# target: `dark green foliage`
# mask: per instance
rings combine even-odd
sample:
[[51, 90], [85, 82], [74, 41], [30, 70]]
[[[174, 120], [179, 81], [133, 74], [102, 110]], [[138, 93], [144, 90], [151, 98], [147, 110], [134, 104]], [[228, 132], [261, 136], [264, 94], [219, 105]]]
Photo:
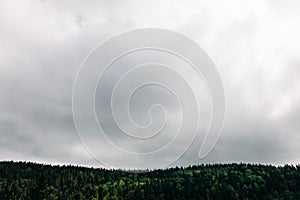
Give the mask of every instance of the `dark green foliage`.
[[275, 199], [300, 199], [300, 166], [292, 166], [288, 165], [280, 167], [268, 165], [230, 164], [198, 165], [186, 168], [174, 168], [163, 170], [157, 170], [146, 173], [129, 173], [117, 170], [112, 170], [65, 166], [54, 166], [21, 162], [0, 162], [0, 199], [38, 199], [91, 200], [100, 199], [115, 200], [136, 199], [140, 200], [145, 199], [169, 199], [173, 200], [188, 199]]

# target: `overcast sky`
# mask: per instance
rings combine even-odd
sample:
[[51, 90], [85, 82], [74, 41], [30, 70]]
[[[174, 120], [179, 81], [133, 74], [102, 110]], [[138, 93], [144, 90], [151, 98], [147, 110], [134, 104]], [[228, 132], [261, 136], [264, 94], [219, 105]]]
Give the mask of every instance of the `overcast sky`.
[[[197, 158], [199, 148], [197, 143], [175, 164], [184, 165], [213, 162], [241, 162], [279, 164], [291, 163], [295, 164], [300, 162], [300, 39], [300, 2], [296, 0], [266, 0], [242, 1], [238, 0], [218, 1], [177, 0], [155, 1], [134, 0], [130, 1], [94, 1], [26, 0], [22, 1], [12, 0], [1, 0], [0, 5], [0, 160], [21, 160], [59, 164], [101, 166], [85, 149], [79, 139], [74, 125], [72, 113], [72, 90], [77, 71], [83, 60], [96, 45], [116, 34], [133, 29], [153, 27], [173, 30], [188, 36], [199, 44], [213, 60], [223, 81], [226, 97], [226, 122], [221, 136], [213, 151], [202, 161]], [[131, 165], [124, 160], [107, 152], [107, 156], [119, 161], [120, 167]], [[165, 158], [166, 154], [161, 154], [160, 160]], [[136, 162], [145, 163], [144, 159]], [[104, 145], [101, 150], [105, 151]]]

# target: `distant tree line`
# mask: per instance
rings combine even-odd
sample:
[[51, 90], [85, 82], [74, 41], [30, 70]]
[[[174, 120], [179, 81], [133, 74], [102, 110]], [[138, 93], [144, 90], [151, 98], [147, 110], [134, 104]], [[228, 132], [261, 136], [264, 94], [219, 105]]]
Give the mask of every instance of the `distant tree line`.
[[162, 170], [149, 171], [148, 173], [129, 173], [119, 170], [113, 170], [89, 168], [69, 166], [54, 166], [22, 162], [0, 162], [0, 200], [13, 199], [17, 200], [34, 199], [42, 199], [53, 200], [57, 199], [68, 200], [94, 200], [98, 199], [115, 200], [120, 200], [131, 199], [135, 200], [152, 199], [162, 200], [167, 199], [173, 200], [194, 199], [196, 200], [207, 199], [300, 199], [300, 165], [295, 166], [289, 165], [277, 167], [269, 165], [237, 164], [219, 164], [192, 166], [185, 168], [173, 168]]

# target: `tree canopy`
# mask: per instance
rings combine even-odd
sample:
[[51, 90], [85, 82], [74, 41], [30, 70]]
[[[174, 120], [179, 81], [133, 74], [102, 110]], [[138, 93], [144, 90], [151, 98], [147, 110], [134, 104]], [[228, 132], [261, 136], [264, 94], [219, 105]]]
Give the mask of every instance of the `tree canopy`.
[[170, 199], [174, 200], [189, 199], [276, 199], [300, 199], [300, 166], [287, 165], [277, 167], [270, 165], [242, 164], [217, 164], [192, 166], [185, 168], [179, 167], [160, 170], [153, 170], [146, 173], [130, 173], [119, 170], [96, 169], [72, 166], [55, 166], [22, 162], [10, 162], [0, 162], [0, 199], [47, 199], [52, 200], [57, 199], [74, 200], [94, 200], [98, 199], [115, 200], [136, 199], [140, 200], [145, 199]]

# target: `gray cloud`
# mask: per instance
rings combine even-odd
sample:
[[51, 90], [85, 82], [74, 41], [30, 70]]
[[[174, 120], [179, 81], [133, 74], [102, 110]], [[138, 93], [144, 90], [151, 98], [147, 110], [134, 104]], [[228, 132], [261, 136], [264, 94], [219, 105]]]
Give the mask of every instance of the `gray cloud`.
[[[0, 153], [0, 159], [27, 160], [54, 163], [67, 163], [99, 166], [100, 164], [91, 157], [82, 146], [75, 129], [72, 116], [72, 87], [78, 68], [91, 49], [104, 40], [115, 34], [136, 28], [151, 27], [171, 29], [186, 34], [196, 41], [204, 48], [215, 63], [223, 80], [227, 98], [227, 111], [226, 122], [223, 133], [214, 150], [204, 160], [199, 161], [197, 156], [202, 137], [198, 138], [192, 146], [176, 164], [182, 165], [195, 164], [203, 162], [258, 162], [276, 164], [299, 163], [300, 140], [299, 113], [300, 88], [299, 75], [300, 29], [296, 26], [300, 23], [299, 2], [291, 0], [283, 4], [278, 1], [240, 2], [235, 0], [206, 3], [195, 1], [165, 1], [161, 2], [131, 1], [92, 1], [88, 3], [81, 1], [5, 1], [0, 2]], [[126, 160], [108, 152], [107, 157], [113, 157], [119, 161], [120, 166], [131, 166]], [[160, 159], [168, 159], [168, 155], [162, 154]]]

